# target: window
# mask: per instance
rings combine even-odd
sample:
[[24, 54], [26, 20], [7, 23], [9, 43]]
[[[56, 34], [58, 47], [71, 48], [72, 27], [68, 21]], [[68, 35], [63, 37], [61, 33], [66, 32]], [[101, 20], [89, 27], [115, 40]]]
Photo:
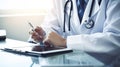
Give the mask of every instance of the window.
[[46, 12], [50, 10], [53, 6], [52, 3], [53, 5], [52, 0], [0, 0], [0, 15], [5, 15], [3, 16], [8, 15], [33, 15], [46, 14]]

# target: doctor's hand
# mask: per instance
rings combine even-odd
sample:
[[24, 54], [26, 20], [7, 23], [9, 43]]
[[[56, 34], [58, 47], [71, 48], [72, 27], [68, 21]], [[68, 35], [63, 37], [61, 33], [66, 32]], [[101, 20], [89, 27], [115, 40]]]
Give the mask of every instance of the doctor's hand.
[[54, 32], [50, 32], [46, 37], [44, 41], [44, 43], [48, 43], [54, 46], [62, 47], [66, 47], [66, 39], [62, 37], [58, 34]]
[[32, 32], [29, 33], [33, 36], [30, 37], [35, 40], [34, 41], [38, 42], [43, 41], [45, 37], [45, 33], [43, 29], [42, 28], [37, 26]]

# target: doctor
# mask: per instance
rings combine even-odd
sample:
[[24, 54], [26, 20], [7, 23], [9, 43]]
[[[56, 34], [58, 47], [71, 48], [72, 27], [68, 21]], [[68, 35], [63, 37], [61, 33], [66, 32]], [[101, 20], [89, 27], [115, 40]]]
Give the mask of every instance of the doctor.
[[[71, 48], [75, 50], [81, 50], [86, 52], [95, 53], [107, 54], [110, 56], [114, 56], [118, 54], [119, 54], [120, 48], [120, 7], [120, 0], [85, 0], [87, 3], [86, 7], [84, 10], [82, 19], [80, 19], [78, 8], [77, 9], [76, 2], [78, 0], [54, 0], [54, 8], [52, 12], [52, 13], [49, 14], [41, 26], [42, 27], [36, 27], [35, 31], [32, 34], [32, 38], [37, 42], [44, 40], [44, 43], [47, 43], [51, 45], [65, 47]], [[103, 58], [106, 56], [100, 57], [98, 56], [102, 56], [100, 54], [96, 54], [100, 60], [103, 61], [108, 62], [105, 59], [109, 59], [107, 55], [106, 58]], [[44, 33], [46, 33], [46, 36], [44, 36]], [[49, 30], [49, 34], [48, 32]]]

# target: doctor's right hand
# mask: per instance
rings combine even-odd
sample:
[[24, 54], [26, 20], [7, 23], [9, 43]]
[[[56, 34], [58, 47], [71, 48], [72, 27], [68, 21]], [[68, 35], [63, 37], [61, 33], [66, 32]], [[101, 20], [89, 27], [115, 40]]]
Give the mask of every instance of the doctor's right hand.
[[30, 37], [35, 40], [33, 41], [39, 42], [44, 40], [45, 36], [45, 32], [42, 28], [37, 26], [32, 32], [29, 33], [33, 36]]

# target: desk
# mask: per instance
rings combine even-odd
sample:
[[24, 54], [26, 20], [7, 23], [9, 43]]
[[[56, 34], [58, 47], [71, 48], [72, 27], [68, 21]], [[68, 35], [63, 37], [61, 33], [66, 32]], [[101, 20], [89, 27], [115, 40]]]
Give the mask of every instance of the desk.
[[[104, 64], [93, 57], [83, 52], [79, 51], [75, 51], [71, 53], [69, 53], [58, 55], [53, 56], [49, 57], [34, 57], [21, 55], [9, 53], [8, 52], [0, 51], [0, 67], [81, 67], [79, 66], [84, 67], [82, 66], [89, 67], [103, 67], [104, 65]], [[6, 39], [6, 41], [4, 42], [0, 42], [0, 48], [6, 47], [3, 45], [6, 45], [10, 47], [19, 47], [17, 46], [21, 47], [26, 46], [30, 45], [28, 46], [33, 46], [36, 44], [32, 44], [25, 42], [19, 41], [10, 39]]]

